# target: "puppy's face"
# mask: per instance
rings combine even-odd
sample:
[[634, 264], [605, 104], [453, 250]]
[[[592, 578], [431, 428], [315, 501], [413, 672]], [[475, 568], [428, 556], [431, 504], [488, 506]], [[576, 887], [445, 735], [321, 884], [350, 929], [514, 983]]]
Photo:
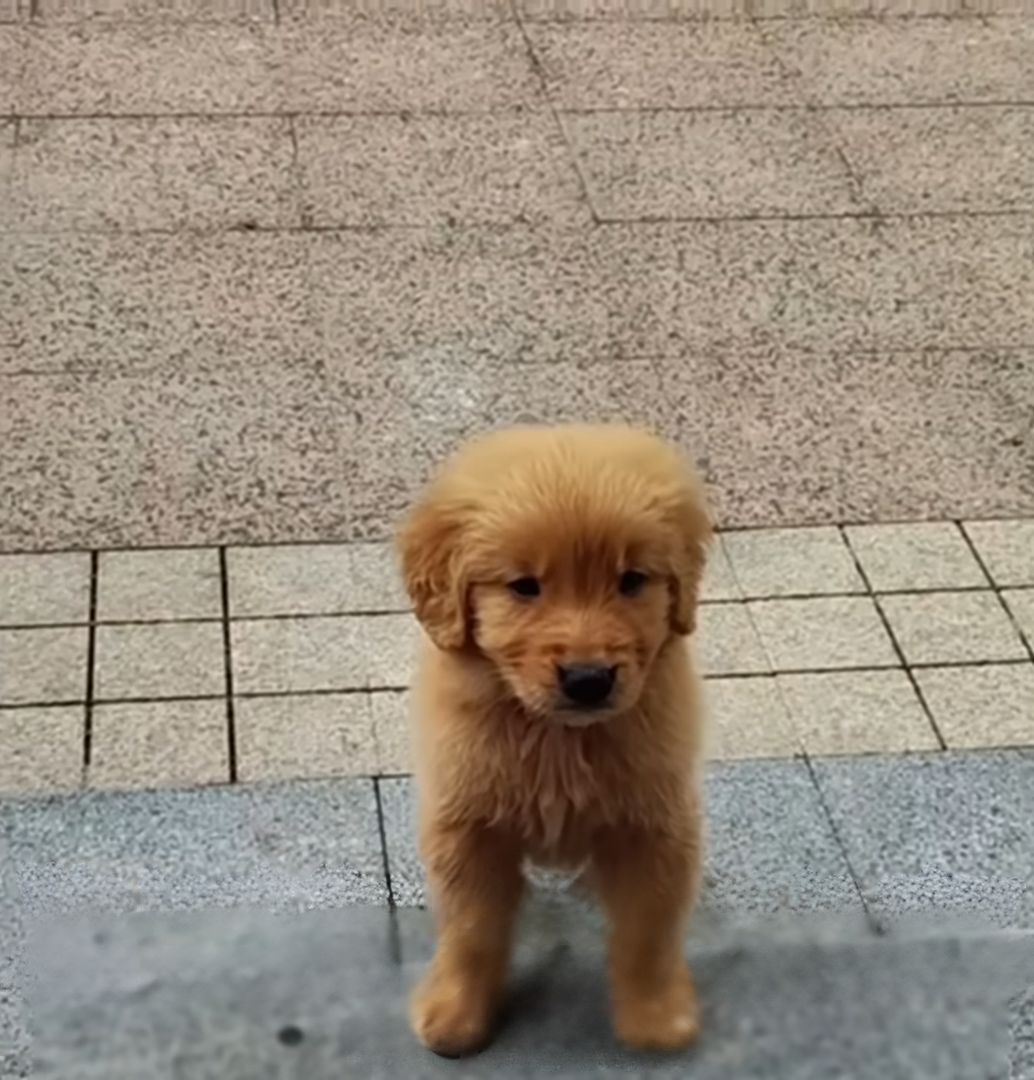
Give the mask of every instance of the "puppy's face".
[[671, 594], [661, 553], [641, 545], [626, 546], [622, 536], [608, 536], [606, 524], [591, 552], [572, 537], [559, 537], [545, 525], [517, 530], [516, 535], [483, 552], [478, 578], [470, 588], [472, 636], [476, 648], [493, 663], [506, 687], [531, 713], [570, 725], [590, 724], [635, 706], [656, 655], [672, 633], [670, 618]]
[[632, 708], [640, 697], [658, 653], [671, 636], [691, 632], [709, 524], [694, 477], [672, 450], [648, 436], [622, 428], [519, 429], [490, 436], [458, 455], [416, 509], [400, 538], [404, 577], [422, 623], [439, 648], [475, 650], [495, 667], [502, 691], [518, 700], [529, 712], [551, 722], [580, 725], [601, 721]]

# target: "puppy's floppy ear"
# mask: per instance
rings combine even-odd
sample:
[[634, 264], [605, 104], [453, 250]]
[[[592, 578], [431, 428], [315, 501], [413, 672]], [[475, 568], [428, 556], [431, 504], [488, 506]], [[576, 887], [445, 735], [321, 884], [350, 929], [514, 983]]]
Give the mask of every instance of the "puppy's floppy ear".
[[713, 527], [701, 487], [694, 477], [688, 475], [674, 507], [673, 524], [676, 535], [676, 552], [673, 562], [673, 594], [670, 618], [673, 630], [680, 635], [691, 634], [695, 628], [700, 589], [707, 558], [708, 549], [713, 537]]
[[462, 510], [433, 493], [418, 504], [400, 530], [397, 541], [405, 587], [413, 603], [417, 617], [434, 643], [443, 650], [460, 649], [467, 640], [467, 584], [464, 569], [462, 524]]

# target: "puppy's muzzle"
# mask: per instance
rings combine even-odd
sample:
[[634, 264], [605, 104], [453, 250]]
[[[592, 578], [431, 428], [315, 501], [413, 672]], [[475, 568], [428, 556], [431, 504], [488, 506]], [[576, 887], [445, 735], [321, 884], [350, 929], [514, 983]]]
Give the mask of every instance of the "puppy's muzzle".
[[557, 675], [560, 688], [565, 698], [574, 706], [581, 709], [590, 709], [602, 707], [608, 702], [616, 681], [617, 667], [595, 664], [576, 664], [567, 666], [558, 666]]

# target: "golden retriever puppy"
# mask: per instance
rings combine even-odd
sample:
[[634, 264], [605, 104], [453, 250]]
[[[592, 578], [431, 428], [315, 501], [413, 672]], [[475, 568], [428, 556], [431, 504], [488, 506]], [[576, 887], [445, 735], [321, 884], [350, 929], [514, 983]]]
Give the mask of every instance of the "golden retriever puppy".
[[462, 449], [430, 487], [401, 530], [399, 541], [404, 580], [427, 637], [414, 688], [421, 843], [439, 935], [434, 962], [412, 1002], [413, 1030], [431, 1050], [450, 1057], [476, 1051], [490, 1039], [504, 988], [513, 929], [524, 884], [522, 863], [584, 869], [610, 923], [609, 968], [616, 1033], [632, 1047], [674, 1049], [692, 1042], [699, 1028], [695, 994], [683, 952], [683, 929], [694, 894], [700, 855], [700, 798], [697, 782], [700, 718], [698, 690], [684, 636], [691, 632], [711, 527], [696, 477], [676, 452], [649, 435], [620, 427], [518, 428], [491, 434]]

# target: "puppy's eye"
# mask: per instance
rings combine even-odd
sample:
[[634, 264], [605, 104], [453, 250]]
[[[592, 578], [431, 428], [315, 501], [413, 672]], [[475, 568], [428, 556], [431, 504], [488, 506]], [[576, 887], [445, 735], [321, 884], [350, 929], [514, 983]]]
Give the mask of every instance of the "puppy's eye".
[[619, 580], [619, 591], [626, 596], [635, 596], [641, 592], [647, 582], [647, 577], [644, 573], [634, 570], [628, 570], [623, 573]]
[[540, 596], [541, 588], [539, 581], [535, 577], [526, 576], [514, 580], [508, 583], [508, 587], [513, 594], [522, 598], [528, 599]]

